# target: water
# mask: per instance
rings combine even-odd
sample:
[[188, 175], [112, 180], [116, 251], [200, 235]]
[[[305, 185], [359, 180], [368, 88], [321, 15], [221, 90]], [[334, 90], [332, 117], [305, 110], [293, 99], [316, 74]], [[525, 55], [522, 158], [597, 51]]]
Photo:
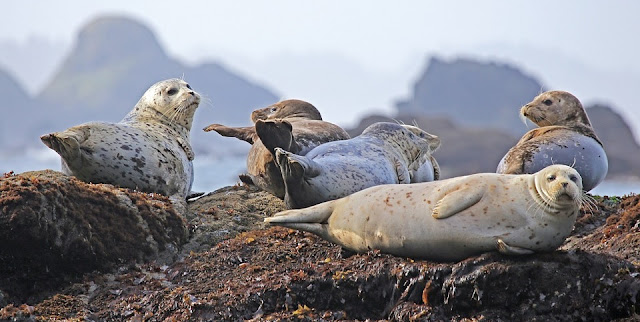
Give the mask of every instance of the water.
[[[238, 175], [246, 171], [246, 156], [236, 156], [224, 158], [220, 158], [211, 156], [197, 157], [194, 161], [195, 176], [192, 190], [200, 192], [209, 192], [226, 186], [233, 185], [239, 182]], [[22, 172], [46, 169], [60, 170], [60, 158], [55, 152], [49, 149], [31, 149], [22, 154], [6, 155], [0, 155], [0, 174], [12, 171], [17, 174]]]
[[[235, 156], [222, 158], [211, 156], [198, 156], [194, 161], [195, 177], [192, 191], [209, 192], [227, 186], [235, 184], [239, 182], [238, 175], [246, 171], [246, 156]], [[0, 155], [0, 174], [11, 171], [18, 173], [29, 171], [45, 169], [49, 169], [60, 170], [60, 161], [58, 155], [50, 149], [33, 149], [21, 154], [7, 155]], [[621, 196], [632, 194], [640, 194], [640, 181], [605, 181], [589, 192], [594, 195]]]

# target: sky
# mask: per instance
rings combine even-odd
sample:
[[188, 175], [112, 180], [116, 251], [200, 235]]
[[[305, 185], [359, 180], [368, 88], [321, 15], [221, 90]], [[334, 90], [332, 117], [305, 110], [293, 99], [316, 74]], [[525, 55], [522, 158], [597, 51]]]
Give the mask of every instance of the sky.
[[[58, 1], [9, 1], [3, 4], [4, 15], [0, 22], [0, 44], [17, 50], [0, 57], [31, 92], [38, 92], [74, 40], [79, 29], [98, 15], [120, 14], [135, 18], [152, 28], [170, 55], [190, 64], [211, 60], [220, 61], [250, 78], [268, 86], [286, 98], [297, 97], [311, 101], [329, 116], [345, 123], [374, 110], [389, 111], [394, 101], [407, 95], [430, 55], [478, 57], [485, 59], [499, 58], [517, 64], [551, 88], [569, 90], [585, 102], [596, 101], [610, 102], [634, 124], [637, 138], [640, 127], [640, 99], [634, 97], [640, 85], [640, 18], [640, 1], [624, 0], [603, 1], [583, 0], [555, 1], [397, 1], [343, 0], [303, 1], [299, 0], [181, 1], [139, 1], [123, 0], [97, 1], [66, 0]], [[24, 64], [25, 52], [33, 48], [44, 48], [46, 55], [40, 54]], [[295, 73], [317, 63], [313, 72]], [[326, 61], [332, 62], [335, 70], [323, 67]]]

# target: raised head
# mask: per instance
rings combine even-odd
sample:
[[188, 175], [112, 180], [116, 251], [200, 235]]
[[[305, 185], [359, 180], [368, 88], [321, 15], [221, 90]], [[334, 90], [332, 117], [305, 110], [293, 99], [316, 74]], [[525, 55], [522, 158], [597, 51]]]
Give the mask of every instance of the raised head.
[[535, 97], [532, 101], [521, 108], [520, 115], [523, 120], [528, 119], [539, 126], [551, 126], [555, 125], [564, 126], [574, 126], [578, 125], [591, 127], [591, 124], [585, 111], [580, 101], [573, 94], [563, 91], [547, 91]]
[[254, 110], [251, 115], [252, 122], [254, 123], [258, 120], [270, 120], [288, 118], [302, 118], [312, 120], [322, 120], [320, 112], [311, 104], [305, 101], [295, 99], [292, 99], [279, 102], [261, 109]]
[[123, 121], [140, 121], [150, 118], [170, 125], [177, 124], [190, 131], [195, 111], [200, 103], [200, 95], [192, 89], [188, 83], [181, 79], [174, 78], [157, 82], [148, 89], [140, 99], [132, 111], [125, 117]]

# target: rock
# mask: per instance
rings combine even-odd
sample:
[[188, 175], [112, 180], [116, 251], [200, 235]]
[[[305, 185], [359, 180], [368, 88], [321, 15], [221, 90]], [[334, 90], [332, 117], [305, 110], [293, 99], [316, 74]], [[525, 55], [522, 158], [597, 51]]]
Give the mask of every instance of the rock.
[[285, 208], [282, 201], [253, 187], [235, 186], [221, 189], [189, 203], [188, 219], [192, 239], [183, 247], [180, 260], [168, 265], [152, 261], [106, 273], [97, 272], [85, 274], [83, 280], [56, 290], [54, 295], [27, 303], [10, 301], [0, 313], [9, 318], [116, 320], [270, 320], [346, 320], [480, 320], [597, 320], [630, 319], [640, 314], [637, 303], [640, 299], [640, 259], [638, 249], [640, 238], [640, 196], [616, 197], [595, 197], [592, 204], [584, 207], [571, 237], [559, 251], [520, 257], [508, 257], [495, 253], [488, 253], [455, 263], [441, 263], [397, 257], [376, 252], [353, 254], [314, 235], [278, 227], [264, 227], [261, 219]]
[[265, 228], [264, 218], [286, 209], [283, 201], [271, 194], [261, 190], [255, 186], [237, 185], [219, 189], [189, 203], [189, 211], [187, 217], [189, 224], [191, 235], [190, 241], [183, 246], [182, 254], [187, 255], [191, 252], [201, 252], [209, 249], [223, 240], [235, 237], [238, 233]]
[[185, 220], [173, 210], [168, 198], [158, 195], [140, 193], [103, 184], [88, 184], [58, 172], [47, 170], [14, 175], [8, 174], [0, 180], [0, 264], [0, 289], [5, 292], [13, 299], [32, 300], [68, 281], [77, 280], [81, 274], [97, 270], [108, 270], [124, 264], [162, 259], [169, 261], [177, 255], [179, 245], [186, 241], [188, 232]]
[[[116, 275], [99, 275], [61, 291], [57, 296], [35, 305], [35, 317], [45, 319], [84, 318], [99, 320], [146, 319], [163, 320], [214, 320], [271, 319], [340, 320], [344, 319], [439, 320], [485, 319], [490, 320], [602, 320], [633, 318], [639, 314], [640, 286], [637, 244], [626, 244], [640, 236], [634, 223], [639, 219], [640, 197], [633, 196], [622, 199], [598, 198], [590, 209], [584, 209], [576, 230], [578, 236], [559, 251], [522, 257], [506, 257], [496, 253], [489, 253], [454, 263], [442, 263], [414, 260], [372, 252], [354, 255], [311, 234], [277, 227], [244, 232], [234, 238], [219, 243], [208, 251], [193, 253], [182, 261], [166, 267], [151, 263]], [[235, 193], [247, 196], [254, 193], [238, 187], [223, 189], [208, 197], [218, 198], [226, 194], [237, 200], [239, 209], [249, 209], [253, 199], [236, 198]], [[596, 251], [595, 242], [609, 245]]]

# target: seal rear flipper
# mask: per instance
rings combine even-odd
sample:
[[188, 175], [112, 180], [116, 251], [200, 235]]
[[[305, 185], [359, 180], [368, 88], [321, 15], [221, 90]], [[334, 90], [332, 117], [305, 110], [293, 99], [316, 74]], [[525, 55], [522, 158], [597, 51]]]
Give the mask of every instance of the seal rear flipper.
[[535, 251], [529, 249], [515, 246], [512, 246], [505, 243], [502, 239], [498, 239], [496, 242], [496, 247], [498, 251], [502, 254], [509, 255], [527, 255], [535, 253], [533, 252]]
[[257, 120], [255, 126], [255, 131], [263, 144], [271, 153], [275, 155], [275, 148], [281, 148], [287, 151], [295, 152], [299, 150], [293, 136], [291, 123], [283, 120], [268, 120], [270, 121]]
[[80, 143], [86, 141], [86, 135], [82, 132], [78, 132], [71, 130], [67, 130], [65, 131], [52, 133], [41, 136], [41, 141], [47, 146], [58, 153], [65, 161], [72, 162], [80, 158]]
[[298, 182], [302, 180], [312, 178], [318, 176], [321, 172], [321, 167], [315, 162], [305, 156], [297, 155], [280, 148], [275, 148], [275, 155], [276, 162], [282, 174], [284, 182]]
[[264, 221], [269, 224], [282, 226], [290, 228], [304, 230], [318, 235], [324, 238], [330, 238], [327, 229], [328, 218], [332, 215], [334, 207], [336, 201], [329, 201], [308, 208], [284, 211], [276, 214], [272, 217], [265, 218]]
[[480, 201], [484, 195], [485, 189], [483, 186], [467, 186], [464, 188], [448, 192], [441, 199], [437, 201], [432, 212], [432, 216], [437, 219], [444, 219], [454, 215], [474, 205]]
[[257, 137], [255, 129], [253, 126], [249, 127], [229, 127], [219, 124], [212, 124], [202, 129], [206, 132], [214, 131], [225, 137], [234, 137], [252, 144], [254, 143]]

